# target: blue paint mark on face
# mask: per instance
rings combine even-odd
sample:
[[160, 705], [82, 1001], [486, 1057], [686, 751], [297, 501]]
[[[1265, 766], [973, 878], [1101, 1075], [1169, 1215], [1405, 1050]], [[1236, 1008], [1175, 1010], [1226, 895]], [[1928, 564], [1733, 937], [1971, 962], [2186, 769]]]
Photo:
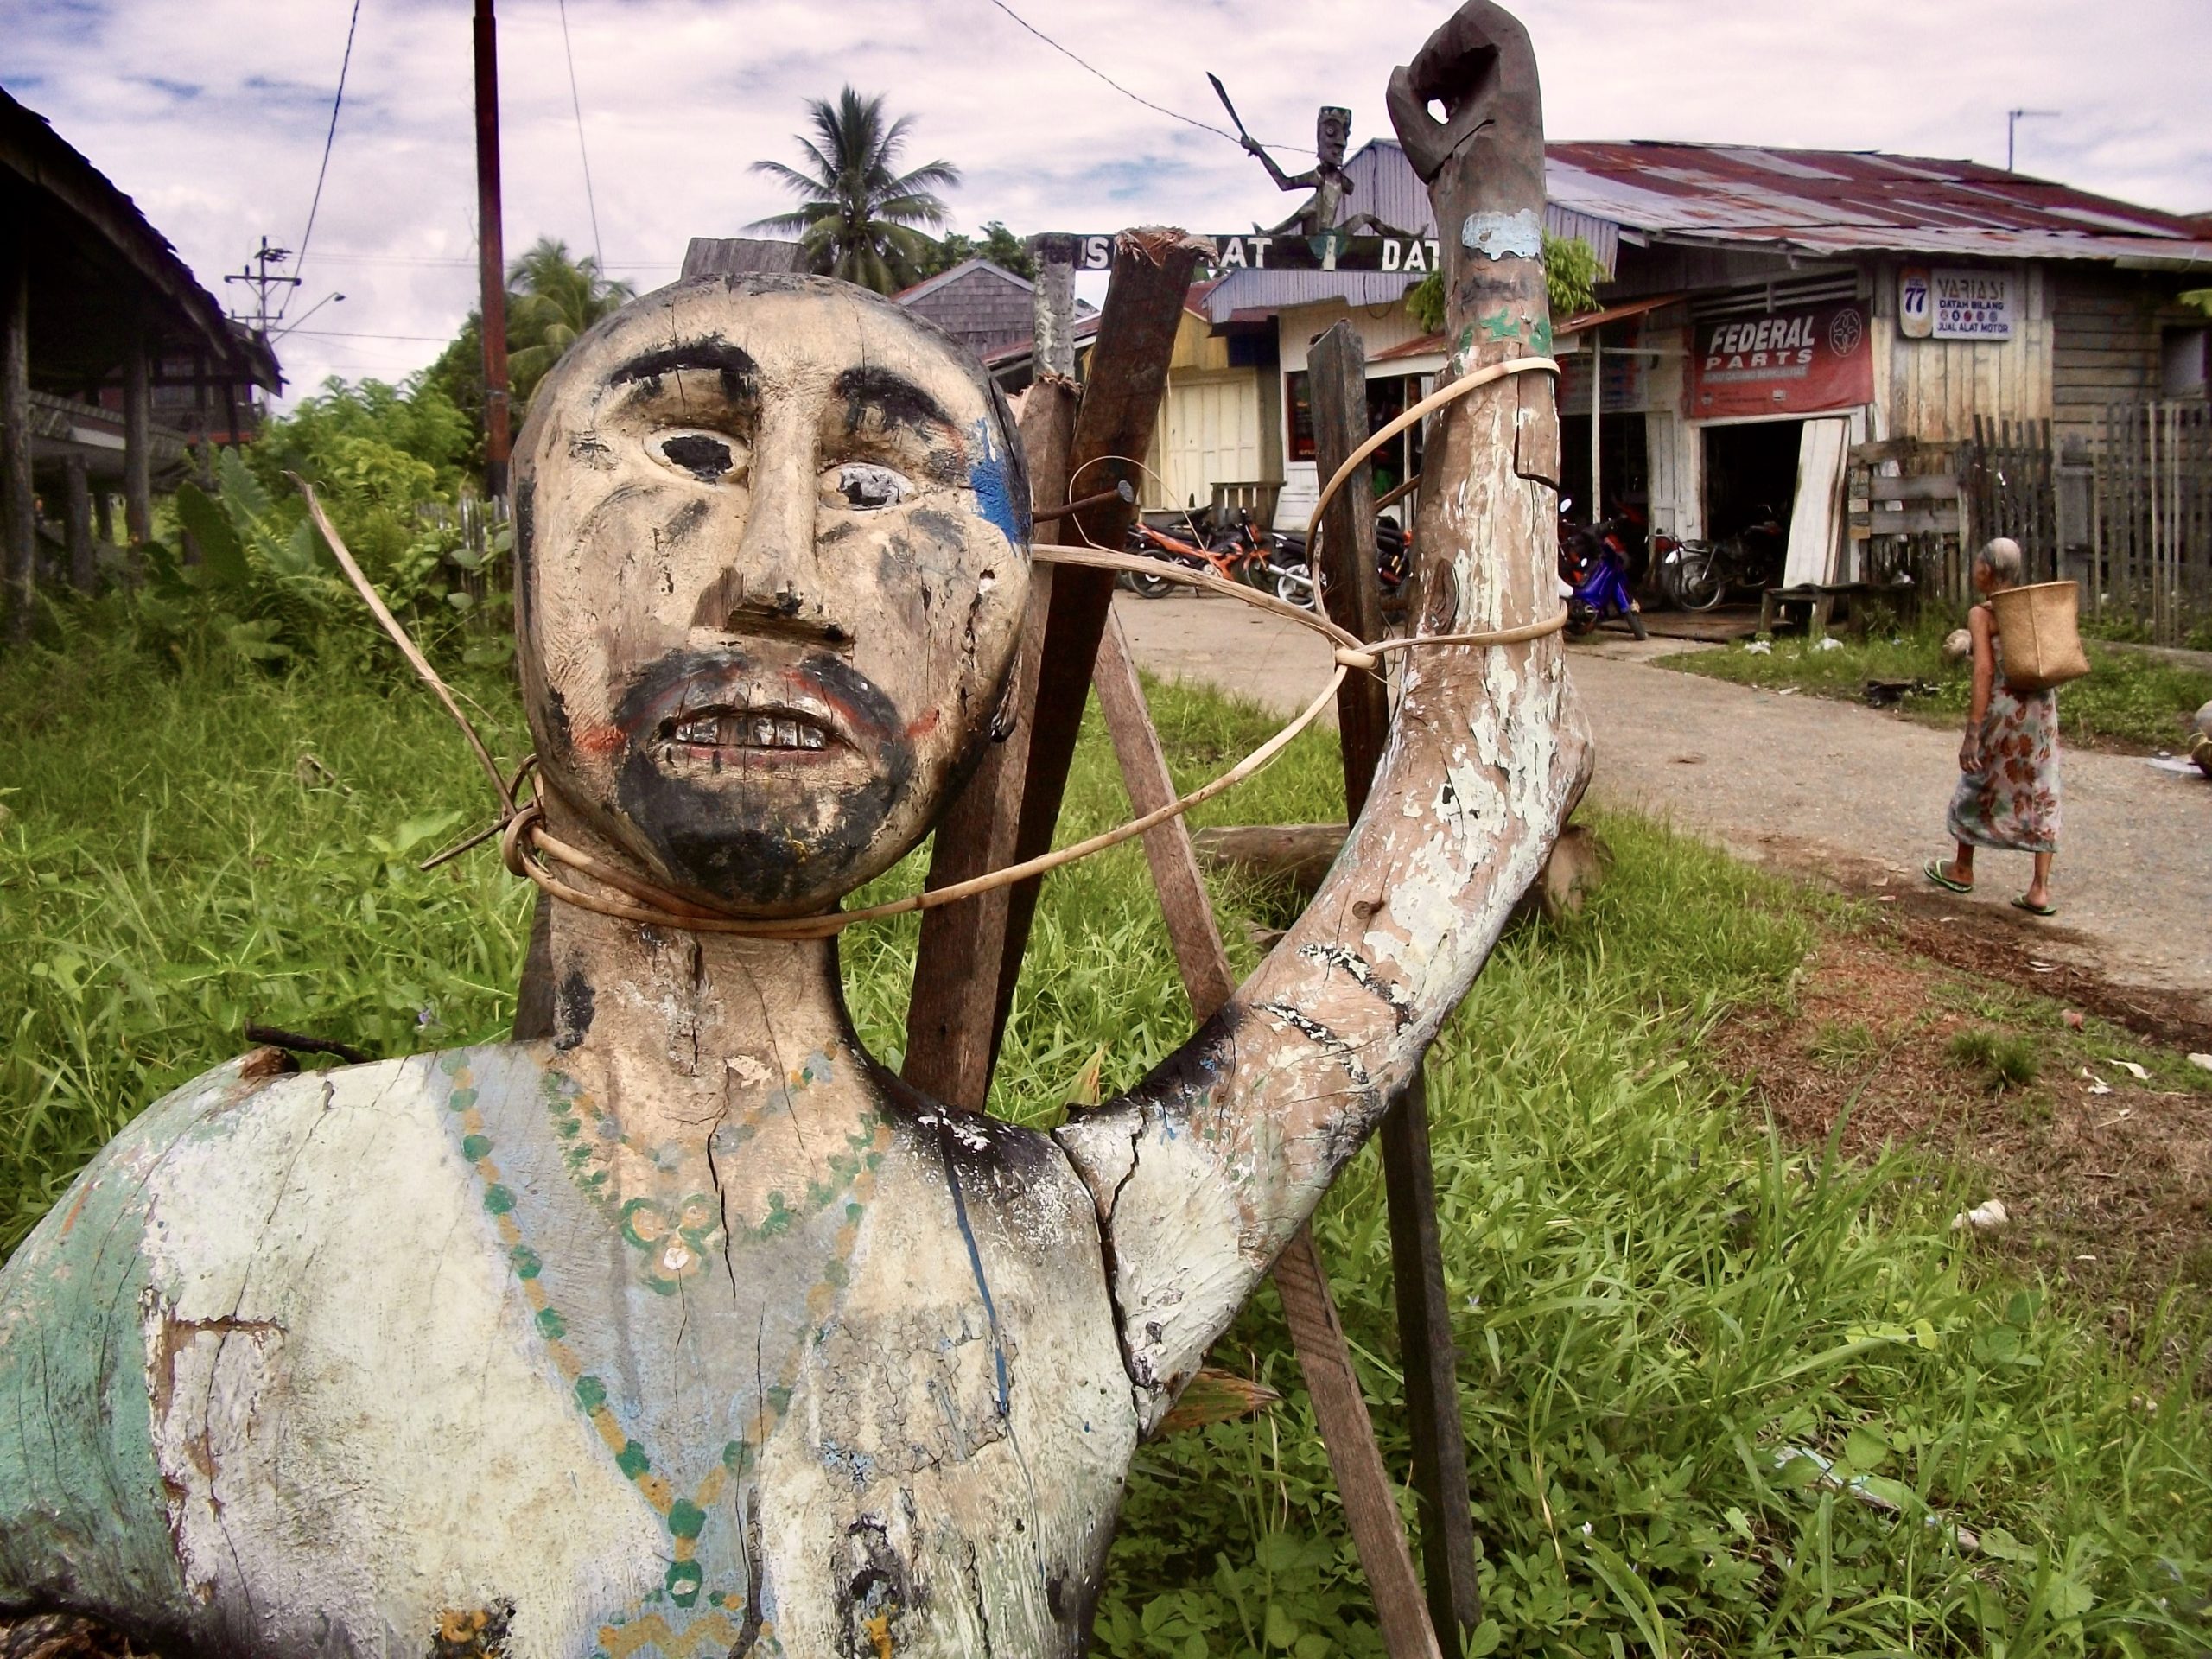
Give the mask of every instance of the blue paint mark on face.
[[970, 465], [969, 485], [976, 497], [979, 513], [1002, 531], [1011, 544], [1026, 546], [1029, 538], [1028, 503], [1014, 499], [1008, 454], [999, 445], [991, 419], [983, 416], [976, 422], [970, 430], [970, 449], [976, 458]]

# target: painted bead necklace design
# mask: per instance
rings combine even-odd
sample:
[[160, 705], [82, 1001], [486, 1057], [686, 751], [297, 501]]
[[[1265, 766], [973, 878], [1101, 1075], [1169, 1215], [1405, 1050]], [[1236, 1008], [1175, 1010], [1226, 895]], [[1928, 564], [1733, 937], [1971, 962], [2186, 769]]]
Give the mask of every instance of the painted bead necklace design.
[[[469, 1052], [446, 1054], [438, 1065], [452, 1081], [447, 1104], [461, 1131], [461, 1149], [483, 1184], [483, 1202], [548, 1356], [617, 1467], [661, 1516], [669, 1537], [669, 1561], [661, 1586], [599, 1629], [600, 1653], [614, 1659], [652, 1649], [669, 1656], [728, 1649], [751, 1631], [761, 1652], [777, 1651], [767, 1608], [753, 1604], [749, 1580], [726, 1570], [711, 1587], [701, 1546], [715, 1522], [722, 1533], [742, 1533], [732, 1484], [742, 1485], [789, 1406], [813, 1332], [830, 1318], [848, 1275], [879, 1165], [893, 1141], [890, 1122], [877, 1117], [858, 1129], [792, 1207], [778, 1191], [757, 1221], [728, 1213], [728, 1249], [762, 1244], [817, 1222], [831, 1222], [826, 1262], [804, 1295], [804, 1311], [772, 1370], [759, 1376], [760, 1395], [746, 1410], [741, 1394], [732, 1393], [744, 1421], [724, 1439], [720, 1457], [684, 1493], [620, 1414], [605, 1376], [581, 1351], [577, 1322], [548, 1283], [559, 1271], [524, 1232], [524, 1198], [543, 1204], [552, 1196], [515, 1179], [484, 1116]], [[638, 1145], [568, 1077], [545, 1073], [540, 1091], [567, 1187], [583, 1198], [633, 1255], [634, 1282], [662, 1297], [674, 1297], [726, 1243], [724, 1205], [709, 1194], [615, 1198], [617, 1148], [659, 1174], [682, 1174], [663, 1151]], [[828, 1077], [830, 1061], [816, 1054], [783, 1082], [790, 1091]], [[545, 1148], [525, 1134], [511, 1143], [513, 1162], [525, 1166]], [[752, 1136], [749, 1124], [717, 1130], [718, 1157]], [[723, 1555], [741, 1561], [756, 1548], [736, 1535]]]

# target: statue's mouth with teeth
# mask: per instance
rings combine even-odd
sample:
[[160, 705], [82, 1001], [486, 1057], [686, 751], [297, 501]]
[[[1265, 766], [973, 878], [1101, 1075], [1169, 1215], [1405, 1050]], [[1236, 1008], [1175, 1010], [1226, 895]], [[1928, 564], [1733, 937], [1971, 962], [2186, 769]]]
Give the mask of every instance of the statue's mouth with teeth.
[[709, 708], [664, 722], [663, 741], [666, 747], [717, 752], [730, 750], [811, 753], [823, 751], [829, 740], [826, 732], [810, 718], [784, 709], [767, 708], [750, 709]]

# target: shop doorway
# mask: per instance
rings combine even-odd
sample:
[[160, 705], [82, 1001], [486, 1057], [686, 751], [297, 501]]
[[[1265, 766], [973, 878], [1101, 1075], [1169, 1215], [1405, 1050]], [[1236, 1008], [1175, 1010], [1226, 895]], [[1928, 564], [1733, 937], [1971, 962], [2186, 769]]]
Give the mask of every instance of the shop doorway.
[[1803, 419], [1783, 419], [1704, 427], [1705, 523], [1707, 537], [1716, 540], [1733, 536], [1753, 525], [1770, 521], [1788, 526], [1797, 487]]

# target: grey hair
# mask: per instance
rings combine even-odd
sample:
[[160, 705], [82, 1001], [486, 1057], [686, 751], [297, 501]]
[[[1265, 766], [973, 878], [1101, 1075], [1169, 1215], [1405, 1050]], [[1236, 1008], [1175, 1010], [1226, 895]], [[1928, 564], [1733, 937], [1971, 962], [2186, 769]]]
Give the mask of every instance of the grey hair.
[[2020, 585], [2024, 573], [2024, 558], [2022, 550], [2017, 542], [2008, 537], [1996, 537], [1986, 543], [1976, 556], [1976, 563], [1986, 567], [1998, 582], [2008, 587]]

